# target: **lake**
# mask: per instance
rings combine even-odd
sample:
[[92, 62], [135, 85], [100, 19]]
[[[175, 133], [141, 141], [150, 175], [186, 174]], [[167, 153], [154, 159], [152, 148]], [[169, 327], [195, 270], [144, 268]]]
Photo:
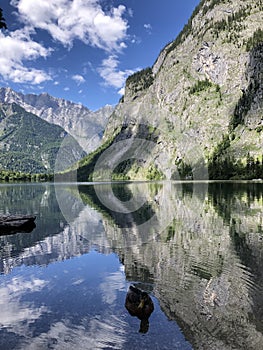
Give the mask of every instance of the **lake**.
[[[36, 226], [31, 232], [0, 236], [0, 349], [33, 349], [157, 349], [263, 349], [263, 184], [256, 182], [144, 182], [140, 183], [66, 184], [0, 184], [0, 214], [36, 214]], [[145, 333], [140, 332], [140, 319], [131, 316], [125, 307], [126, 294], [130, 284], [149, 293], [154, 305], [154, 310], [149, 319], [149, 329]]]

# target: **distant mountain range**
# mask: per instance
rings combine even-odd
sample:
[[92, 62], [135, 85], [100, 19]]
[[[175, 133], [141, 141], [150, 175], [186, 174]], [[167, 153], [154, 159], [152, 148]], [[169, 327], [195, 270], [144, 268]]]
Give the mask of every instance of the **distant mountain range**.
[[33, 114], [26, 111], [20, 106], [14, 103], [6, 104], [1, 103], [0, 106], [0, 169], [18, 171], [29, 173], [42, 173], [53, 172], [55, 167], [56, 155], [63, 142], [66, 149], [64, 153], [67, 154], [67, 165], [78, 160], [86, 154], [73, 137], [68, 134], [64, 129], [57, 125], [50, 124]]
[[[9, 88], [0, 88], [0, 169], [25, 172], [28, 173], [40, 173], [53, 172], [56, 165], [56, 170], [63, 170], [83, 157], [88, 153], [100, 145], [104, 129], [108, 119], [114, 108], [108, 105], [94, 113], [84, 106], [61, 99], [55, 98], [45, 93], [38, 95], [31, 94], [25, 95], [16, 92]], [[59, 156], [59, 162], [56, 163], [58, 151], [60, 151]]]
[[86, 153], [88, 153], [99, 146], [105, 128], [109, 117], [115, 108], [113, 106], [107, 105], [94, 112], [82, 105], [78, 104], [62, 99], [53, 97], [46, 93], [43, 93], [39, 95], [31, 94], [24, 94], [16, 92], [10, 88], [0, 88], [0, 103], [15, 103], [20, 106], [26, 111], [32, 113], [46, 121], [61, 126], [68, 133], [74, 137]]

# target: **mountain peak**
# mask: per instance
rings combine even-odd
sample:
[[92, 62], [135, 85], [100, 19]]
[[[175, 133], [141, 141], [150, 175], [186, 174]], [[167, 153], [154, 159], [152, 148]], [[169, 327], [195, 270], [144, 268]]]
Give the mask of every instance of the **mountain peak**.
[[30, 112], [53, 124], [59, 125], [63, 128], [78, 141], [82, 148], [88, 153], [96, 148], [100, 144], [102, 135], [109, 117], [113, 111], [113, 107], [103, 108], [95, 112], [91, 111], [85, 106], [62, 99], [54, 97], [45, 92], [38, 95], [34, 94], [24, 94], [16, 92], [10, 88], [0, 88], [0, 103], [16, 103], [22, 107], [28, 112]]
[[26, 173], [51, 173], [55, 171], [56, 157], [58, 152], [64, 144], [64, 140], [67, 136], [66, 150], [67, 156], [62, 165], [60, 171], [64, 163], [69, 166], [82, 158], [85, 154], [79, 144], [71, 137], [59, 126], [51, 124], [45, 121], [32, 113], [27, 112], [22, 106], [14, 102], [9, 103], [0, 103], [1, 118], [0, 119], [0, 131], [1, 135], [0, 144], [0, 165], [1, 169], [13, 171], [18, 171]]

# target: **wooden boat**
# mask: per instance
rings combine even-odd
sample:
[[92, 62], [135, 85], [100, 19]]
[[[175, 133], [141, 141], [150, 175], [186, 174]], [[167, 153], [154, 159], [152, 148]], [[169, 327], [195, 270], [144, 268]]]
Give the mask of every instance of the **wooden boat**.
[[6, 216], [0, 216], [0, 235], [13, 233], [20, 232], [30, 232], [36, 227], [35, 222], [36, 216], [30, 215], [10, 215]]

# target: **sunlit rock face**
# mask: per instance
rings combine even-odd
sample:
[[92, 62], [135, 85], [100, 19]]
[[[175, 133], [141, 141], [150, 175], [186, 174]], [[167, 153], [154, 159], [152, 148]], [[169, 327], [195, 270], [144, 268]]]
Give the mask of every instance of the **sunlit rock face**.
[[158, 128], [158, 143], [149, 156], [149, 162], [146, 161], [135, 170], [130, 168], [127, 173], [133, 179], [146, 178], [145, 168], [149, 168], [151, 161], [168, 178], [174, 178], [173, 167], [180, 159], [193, 168], [203, 160], [207, 161], [218, 149], [223, 137], [229, 137], [230, 143], [221, 156], [227, 156], [243, 161], [249, 151], [253, 157], [262, 156], [262, 94], [263, 90], [262, 69], [263, 56], [261, 31], [263, 10], [261, 1], [248, 0], [244, 1], [209, 1], [203, 0], [199, 5], [185, 28], [175, 41], [167, 45], [161, 52], [153, 66], [135, 74], [127, 79], [124, 96], [109, 120], [104, 137], [105, 141], [117, 134], [116, 142], [122, 137], [137, 137], [139, 125], [146, 124], [150, 128], [144, 136], [147, 140], [152, 133], [153, 128]]

